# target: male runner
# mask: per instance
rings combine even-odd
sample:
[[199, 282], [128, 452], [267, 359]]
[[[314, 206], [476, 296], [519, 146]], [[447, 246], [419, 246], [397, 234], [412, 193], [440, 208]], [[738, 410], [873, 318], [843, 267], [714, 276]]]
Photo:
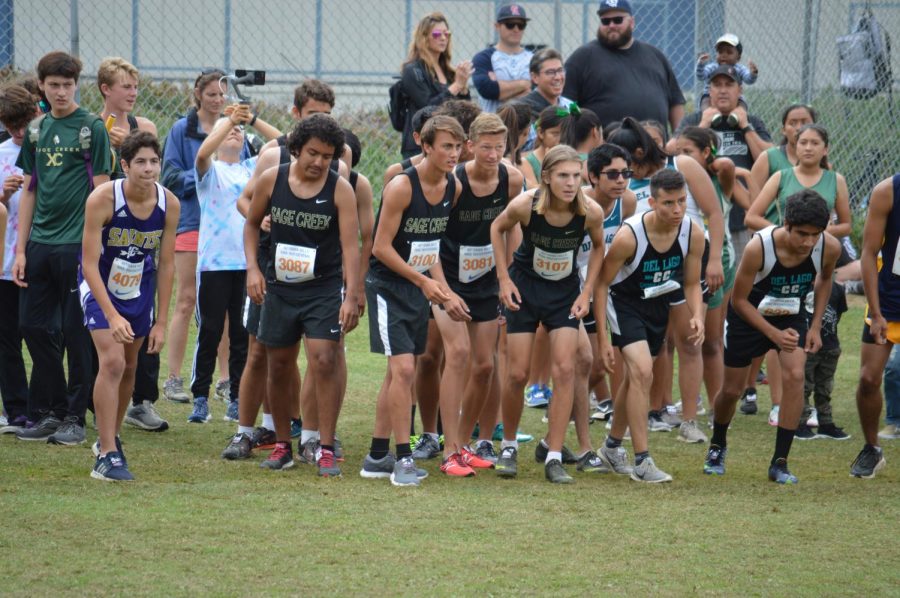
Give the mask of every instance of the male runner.
[[[714, 429], [704, 467], [706, 474], [724, 475], [728, 428], [745, 386], [747, 372], [753, 358], [777, 349], [782, 371], [783, 396], [776, 436], [775, 450], [768, 471], [769, 480], [782, 484], [795, 484], [799, 480], [788, 470], [787, 459], [803, 407], [806, 353], [816, 353], [821, 346], [822, 317], [831, 292], [833, 269], [842, 249], [837, 239], [824, 232], [830, 217], [826, 203], [816, 191], [804, 190], [787, 198], [784, 213], [784, 226], [772, 226], [757, 232], [747, 245], [740, 262], [726, 319], [723, 387], [714, 401]], [[809, 292], [814, 292], [814, 311], [808, 328], [804, 305]]]

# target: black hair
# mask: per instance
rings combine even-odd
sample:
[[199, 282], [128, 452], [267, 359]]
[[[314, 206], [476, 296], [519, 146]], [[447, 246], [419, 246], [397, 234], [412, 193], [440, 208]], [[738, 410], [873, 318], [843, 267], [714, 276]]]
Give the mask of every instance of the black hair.
[[463, 128], [464, 132], [468, 135], [469, 128], [474, 120], [481, 112], [481, 108], [473, 102], [465, 100], [448, 100], [442, 104], [434, 111], [433, 116], [440, 115], [444, 115], [452, 117], [457, 120]]
[[804, 189], [790, 196], [785, 200], [784, 221], [785, 226], [795, 226], [810, 225], [822, 230], [826, 229], [830, 219], [830, 212], [826, 202], [819, 193], [811, 189]]
[[651, 177], [650, 182], [650, 193], [652, 197], [657, 198], [659, 190], [674, 191], [684, 189], [686, 185], [684, 177], [679, 171], [673, 169], [665, 168], [660, 170]]
[[537, 129], [541, 131], [545, 131], [562, 125], [568, 117], [568, 113], [564, 114], [557, 112], [558, 108], [555, 106], [548, 106], [541, 111], [535, 124]]
[[521, 160], [521, 148], [519, 145], [519, 137], [524, 129], [530, 126], [532, 112], [528, 104], [521, 102], [512, 102], [504, 105], [497, 113], [508, 129], [506, 154], [512, 156], [514, 164], [518, 164]]
[[423, 127], [426, 121], [432, 117], [438, 106], [428, 105], [415, 112], [411, 121], [412, 130], [417, 133], [421, 133]]
[[316, 138], [333, 148], [336, 158], [343, 149], [345, 140], [344, 132], [335, 120], [329, 115], [320, 113], [311, 115], [297, 122], [294, 129], [288, 136], [287, 147], [291, 155], [295, 157], [299, 156], [302, 149], [311, 138]]
[[[195, 79], [194, 90], [201, 92], [210, 84], [214, 82], [219, 83], [224, 76], [225, 78], [225, 73], [219, 69], [208, 69], [201, 72], [201, 74]], [[200, 99], [195, 96], [197, 95], [192, 93], [194, 104], [197, 109], [199, 109], [201, 105]]]
[[[611, 133], [607, 141], [614, 143], [629, 151], [632, 156], [633, 163], [637, 165], [652, 165], [660, 167], [664, 166], [669, 155], [661, 148], [656, 143], [646, 130], [633, 117], [626, 117], [619, 128]], [[638, 157], [637, 150], [641, 150], [642, 156]]]
[[602, 169], [610, 165], [615, 158], [623, 158], [630, 168], [631, 160], [631, 156], [627, 150], [617, 145], [610, 143], [605, 143], [589, 151], [587, 162], [587, 168], [589, 173], [598, 177]]
[[529, 64], [529, 72], [535, 74], [539, 74], [543, 63], [549, 60], [557, 59], [561, 61], [564, 60], [560, 52], [551, 48], [543, 48], [533, 54]]
[[669, 137], [667, 127], [658, 121], [653, 119], [650, 119], [639, 122], [645, 128], [652, 128], [656, 130], [660, 135], [663, 141], [664, 146], [668, 141]]
[[359, 138], [349, 129], [343, 128], [345, 139], [345, 144], [351, 148], [351, 168], [355, 168], [361, 159], [362, 147]]
[[[797, 136], [798, 140], [801, 135], [808, 130], [813, 130], [820, 136], [826, 148], [829, 146], [829, 135], [827, 130], [823, 125], [816, 123], [807, 123], [798, 130]], [[820, 167], [824, 169], [829, 169], [830, 167], [826, 154], [820, 161]]]
[[575, 111], [570, 111], [569, 115], [562, 123], [560, 142], [569, 146], [577, 149], [579, 145], [586, 141], [595, 129], [602, 129], [602, 124], [596, 113], [586, 108], [582, 108]]
[[610, 135], [621, 127], [623, 121], [617, 120], [609, 123], [604, 127], [604, 139], [609, 139]]
[[151, 148], [160, 159], [162, 154], [158, 139], [153, 133], [146, 131], [135, 129], [126, 137], [121, 146], [119, 152], [120, 157], [129, 165], [141, 149], [147, 147]]
[[679, 133], [678, 137], [687, 139], [700, 149], [701, 153], [705, 149], [709, 149], [710, 153], [706, 161], [706, 166], [712, 163], [715, 159], [718, 146], [718, 137], [711, 129], [695, 126], [690, 126], [685, 128]]
[[[785, 125], [789, 115], [793, 110], [800, 109], [805, 109], [809, 114], [813, 122], [818, 122], [818, 112], [813, 107], [806, 104], [798, 103], [792, 103], [783, 109], [781, 117], [782, 128]], [[779, 144], [781, 146], [787, 145], [788, 141], [786, 137], [783, 136]]]

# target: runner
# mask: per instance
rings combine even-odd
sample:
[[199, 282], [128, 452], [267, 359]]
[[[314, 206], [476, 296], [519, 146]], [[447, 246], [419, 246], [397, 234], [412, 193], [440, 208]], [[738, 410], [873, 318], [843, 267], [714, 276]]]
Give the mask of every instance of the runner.
[[[148, 354], [159, 354], [164, 342], [174, 275], [174, 244], [180, 206], [174, 195], [157, 183], [161, 168], [161, 150], [155, 135], [141, 130], [126, 137], [121, 146], [121, 167], [127, 178], [103, 184], [91, 193], [86, 203], [83, 239], [78, 280], [85, 324], [90, 332], [99, 359], [99, 369], [94, 387], [93, 400], [99, 437], [94, 447], [96, 458], [91, 477], [106, 481], [133, 481], [118, 434], [132, 395], [138, 352], [146, 336], [148, 341]], [[159, 312], [154, 316], [154, 291], [157, 284]], [[158, 252], [160, 265], [154, 264]]]

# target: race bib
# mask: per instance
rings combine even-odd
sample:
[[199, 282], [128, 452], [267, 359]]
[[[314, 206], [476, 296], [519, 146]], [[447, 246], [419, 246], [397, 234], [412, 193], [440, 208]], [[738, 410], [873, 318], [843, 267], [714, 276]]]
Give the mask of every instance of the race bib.
[[675, 280], [670, 279], [658, 285], [647, 287], [643, 289], [643, 295], [645, 299], [655, 298], [672, 292], [681, 288], [681, 285]]
[[569, 251], [561, 253], [552, 253], [539, 248], [535, 248], [533, 258], [533, 268], [538, 275], [545, 279], [554, 281], [563, 279], [569, 276], [573, 270], [573, 251]]
[[458, 278], [461, 283], [468, 283], [478, 279], [488, 273], [494, 266], [493, 253], [493, 249], [491, 245], [479, 246], [466, 246], [462, 245], [460, 249], [459, 259]]
[[407, 263], [419, 273], [425, 273], [437, 264], [440, 245], [439, 239], [429, 241], [415, 241], [410, 243], [410, 254]]
[[316, 249], [308, 247], [278, 243], [276, 248], [275, 267], [276, 279], [281, 282], [291, 284], [306, 282], [315, 278], [314, 270], [316, 255]]
[[115, 298], [122, 300], [129, 300], [134, 299], [140, 296], [140, 287], [144, 266], [143, 261], [139, 262], [131, 262], [116, 257], [113, 261], [109, 275], [107, 286], [109, 290]]
[[757, 309], [764, 316], [773, 317], [799, 314], [802, 300], [798, 297], [775, 297], [767, 295], [761, 301]]

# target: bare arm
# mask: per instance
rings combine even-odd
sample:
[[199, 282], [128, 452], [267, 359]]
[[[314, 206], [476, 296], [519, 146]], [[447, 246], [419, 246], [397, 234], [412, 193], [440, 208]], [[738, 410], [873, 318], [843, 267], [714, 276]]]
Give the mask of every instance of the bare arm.
[[751, 177], [749, 181], [750, 201], [754, 201], [761, 190], [769, 178], [769, 163], [768, 152], [763, 152], [759, 157], [754, 160], [750, 173]]
[[607, 372], [613, 372], [614, 354], [607, 331], [607, 312], [609, 289], [616, 275], [626, 262], [634, 256], [636, 249], [636, 238], [630, 226], [624, 224], [617, 232], [603, 260], [594, 290], [594, 312], [597, 325], [597, 334], [600, 357]]
[[773, 201], [778, 201], [777, 196], [780, 184], [781, 176], [781, 172], [776, 172], [767, 182], [751, 205], [745, 217], [745, 223], [748, 228], [754, 231], [760, 230], [774, 224], [765, 218], [765, 214]]
[[[240, 124], [243, 111], [234, 110], [227, 118], [220, 119], [204, 140], [197, 152], [195, 159], [195, 166], [197, 173], [197, 178], [198, 182], [210, 168], [212, 164], [212, 158], [215, 153], [221, 144], [234, 127]], [[249, 114], [249, 107], [245, 110]]]
[[22, 188], [19, 201], [17, 238], [16, 245], [16, 254], [12, 274], [14, 282], [21, 287], [27, 287], [26, 276], [26, 262], [25, 251], [32, 227], [35, 199], [35, 191], [29, 189], [32, 176], [24, 173]]
[[365, 297], [363, 291], [365, 278], [368, 268], [373, 246], [374, 230], [373, 192], [370, 181], [364, 175], [360, 174], [357, 181], [356, 194], [357, 217], [359, 225], [359, 234], [361, 243], [359, 269], [360, 291], [358, 295], [360, 311], [361, 316], [365, 307]]
[[177, 226], [180, 214], [180, 203], [171, 191], [166, 190], [166, 216], [163, 233], [161, 240], [157, 270], [157, 300], [156, 321], [148, 337], [147, 353], [152, 354], [159, 353], [162, 349], [164, 344], [173, 286], [174, 274], [174, 251]]
[[251, 126], [261, 135], [267, 140], [267, 142], [278, 138], [282, 134], [280, 130], [257, 116], [255, 122]]
[[[702, 255], [705, 247], [703, 230], [692, 222], [690, 248], [685, 262], [684, 273], [684, 292], [687, 304], [691, 314], [690, 325], [692, 333], [688, 338], [696, 345], [700, 345], [703, 341], [705, 332], [704, 328], [705, 314], [703, 307], [700, 279], [702, 264]], [[707, 266], [707, 278], [709, 273]]]
[[344, 276], [346, 287], [346, 293], [339, 312], [339, 322], [343, 333], [351, 331], [357, 326], [359, 318], [358, 297], [360, 292], [359, 283], [359, 251], [358, 240], [359, 226], [356, 197], [352, 188], [346, 180], [340, 179], [335, 189], [335, 204], [337, 211], [341, 246], [343, 257]]
[[745, 211], [749, 209], [751, 204], [751, 193], [742, 181], [752, 181], [751, 172], [743, 168], [735, 167], [735, 180], [733, 186], [731, 197], [732, 203], [744, 209]]
[[255, 187], [244, 227], [244, 247], [247, 270], [247, 293], [251, 300], [260, 305], [262, 304], [266, 290], [263, 274], [259, 271], [258, 260], [259, 228], [269, 208], [271, 196], [277, 175], [277, 166], [265, 171], [259, 178]]
[[724, 272], [721, 259], [724, 240], [725, 228], [723, 213], [718, 201], [716, 193], [708, 174], [697, 162], [690, 158], [685, 157], [680, 160], [676, 158], [679, 168], [685, 176], [689, 188], [694, 199], [702, 213], [707, 217], [710, 243], [709, 259], [706, 272], [706, 279], [711, 292], [716, 292], [724, 283]]
[[[880, 309], [880, 298], [878, 292], [878, 272], [877, 257], [882, 248], [887, 227], [888, 218], [893, 208], [893, 182], [891, 176], [876, 185], [871, 193], [863, 232], [862, 247], [860, 259], [864, 289], [868, 304], [868, 317], [870, 321], [870, 332], [878, 344], [885, 344], [887, 323]], [[881, 267], [893, 269], [895, 263], [886, 263]]]
[[845, 178], [841, 175], [837, 173], [837, 192], [834, 207], [837, 216], [838, 222], [834, 224], [830, 224], [825, 231], [836, 237], [850, 236], [852, 230], [848, 188]]
[[507, 246], [508, 234], [518, 225], [529, 223], [532, 206], [533, 192], [524, 192], [511, 201], [504, 210], [493, 222], [491, 228], [491, 241], [497, 275], [500, 287], [500, 301], [506, 307], [514, 311], [518, 310], [521, 302], [521, 295], [509, 276], [508, 268], [510, 261], [508, 257], [510, 250]]
[[804, 350], [808, 353], [816, 353], [821, 347], [821, 330], [823, 316], [831, 294], [833, 276], [836, 262], [841, 252], [840, 242], [828, 233], [822, 233], [825, 237], [822, 268], [816, 277], [814, 284], [814, 310], [807, 334]]

